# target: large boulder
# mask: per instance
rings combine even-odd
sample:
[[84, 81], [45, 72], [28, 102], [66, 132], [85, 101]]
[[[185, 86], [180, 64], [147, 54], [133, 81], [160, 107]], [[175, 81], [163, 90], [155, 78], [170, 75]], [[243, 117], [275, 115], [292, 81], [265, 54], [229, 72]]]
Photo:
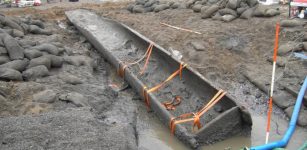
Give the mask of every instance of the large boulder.
[[28, 59], [24, 59], [22, 60], [16, 60], [8, 62], [4, 64], [0, 65], [0, 68], [8, 68], [20, 71], [21, 72], [25, 70], [29, 63], [29, 60]]
[[42, 65], [34, 67], [33, 67], [26, 70], [22, 72], [22, 75], [25, 80], [35, 80], [37, 78], [44, 77], [49, 75], [49, 72], [46, 66]]
[[22, 77], [21, 73], [18, 71], [13, 69], [7, 68], [0, 68], [0, 80], [11, 81], [21, 81], [23, 80]]
[[202, 13], [202, 17], [203, 19], [210, 18], [213, 14], [219, 10], [219, 6], [214, 4], [214, 5], [211, 6], [206, 10]]
[[27, 68], [31, 68], [37, 66], [43, 65], [47, 67], [49, 70], [51, 67], [51, 62], [49, 58], [47, 57], [37, 57], [39, 58], [35, 58], [30, 61], [28, 66], [27, 67]]
[[8, 35], [4, 37], [3, 41], [6, 48], [8, 52], [9, 56], [11, 60], [23, 59], [24, 57], [24, 50], [18, 43], [15, 39]]

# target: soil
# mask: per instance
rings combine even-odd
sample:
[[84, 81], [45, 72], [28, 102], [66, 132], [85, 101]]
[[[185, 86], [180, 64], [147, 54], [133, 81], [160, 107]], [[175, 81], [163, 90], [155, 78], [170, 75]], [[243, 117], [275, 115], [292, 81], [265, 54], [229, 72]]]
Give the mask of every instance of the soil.
[[[190, 9], [170, 9], [155, 13], [147, 13], [133, 14], [126, 10], [128, 2], [109, 2], [105, 3], [83, 1], [73, 6], [67, 2], [44, 5], [36, 8], [23, 8], [13, 9], [9, 8], [1, 9], [2, 13], [12, 16], [22, 16], [29, 15], [34, 18], [43, 20], [52, 26], [64, 25], [70, 28], [65, 16], [64, 11], [79, 8], [90, 9], [102, 16], [116, 20], [129, 26], [171, 52], [178, 50], [183, 56], [183, 61], [195, 68], [215, 85], [225, 90], [252, 113], [254, 124], [251, 140], [253, 145], [263, 144], [265, 132], [265, 122], [267, 108], [268, 90], [254, 85], [245, 77], [248, 73], [263, 77], [265, 84], [270, 83], [271, 64], [268, 60], [273, 52], [276, 22], [287, 18], [287, 6], [272, 6], [281, 8], [281, 15], [270, 18], [252, 18], [248, 20], [237, 19], [227, 23], [210, 19], [201, 19], [201, 15]], [[135, 120], [137, 115], [124, 111], [122, 102], [126, 99], [138, 99], [135, 93], [130, 89], [123, 92], [115, 92], [116, 98], [109, 96], [114, 94], [114, 90], [107, 85], [114, 82], [122, 83], [115, 76], [115, 72], [102, 58], [98, 57], [99, 65], [98, 69], [91, 74], [87, 68], [64, 66], [64, 71], [74, 74], [85, 80], [84, 84], [75, 86], [64, 84], [52, 76], [44, 78], [40, 81], [23, 83], [2, 82], [10, 98], [16, 101], [5, 104], [11, 109], [1, 112], [1, 126], [7, 126], [19, 120], [26, 120], [21, 122], [20, 126], [30, 126], [17, 129], [8, 127], [1, 129], [1, 139], [10, 139], [2, 145], [6, 148], [17, 143], [13, 142], [17, 137], [34, 128], [38, 125], [34, 118], [51, 120], [63, 112], [65, 117], [83, 119], [88, 122], [95, 122], [84, 126], [76, 124], [77, 128], [95, 128], [96, 131], [80, 133], [93, 141], [104, 141], [108, 144], [108, 139], [98, 137], [115, 136], [111, 132], [116, 131], [122, 141], [127, 140], [124, 144], [115, 143], [107, 146], [121, 148], [133, 148], [139, 144], [133, 135], [130, 140], [123, 136], [142, 132], [135, 132]], [[64, 93], [73, 91], [81, 93], [93, 101], [89, 102], [92, 109], [82, 109], [76, 112], [69, 108], [76, 108], [69, 103], [57, 102], [53, 104], [38, 104], [31, 102], [31, 94], [46, 88], [50, 88], [60, 93]], [[307, 74], [306, 61], [294, 59], [285, 59], [286, 67], [277, 67], [278, 87], [282, 88], [290, 83], [290, 88], [297, 92], [302, 81]], [[287, 126], [288, 117], [280, 107], [274, 105], [273, 113], [272, 140], [280, 139]], [[80, 35], [74, 30], [66, 30], [54, 27], [56, 33], [62, 36], [63, 42], [78, 51], [80, 45], [76, 45]], [[303, 127], [298, 127], [293, 139], [289, 144], [288, 149], [297, 149], [307, 138], [307, 129]], [[299, 32], [290, 30], [281, 30], [280, 43], [297, 40], [302, 40], [297, 36], [307, 29], [304, 26]], [[82, 144], [73, 144], [73, 140], [51, 142], [51, 146], [46, 148], [58, 148], [72, 144], [76, 148]], [[194, 30], [203, 33], [200, 35], [182, 31], [163, 26], [161, 22]], [[196, 50], [191, 42], [202, 43], [204, 50]], [[137, 110], [139, 103], [132, 102], [128, 104], [132, 111]], [[60, 133], [50, 133], [46, 135], [61, 137]], [[26, 139], [18, 139], [19, 144], [28, 143]], [[71, 125], [63, 124], [64, 130], [72, 127]], [[51, 121], [47, 128], [40, 129], [54, 128]], [[118, 125], [125, 135], [117, 131]], [[33, 143], [43, 143], [40, 138]], [[94, 50], [91, 56], [99, 56]], [[95, 132], [94, 136], [86, 135]], [[127, 117], [127, 122], [121, 121]], [[104, 135], [103, 130], [109, 131]], [[104, 127], [97, 128], [100, 124]], [[15, 149], [19, 149], [18, 143]], [[12, 91], [21, 91], [16, 93]], [[97, 145], [97, 148], [103, 145]]]

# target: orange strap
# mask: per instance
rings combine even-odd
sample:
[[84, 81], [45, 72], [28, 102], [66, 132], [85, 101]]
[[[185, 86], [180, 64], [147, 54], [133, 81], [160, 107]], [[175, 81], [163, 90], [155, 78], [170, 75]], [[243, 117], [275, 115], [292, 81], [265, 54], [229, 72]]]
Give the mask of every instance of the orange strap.
[[[174, 134], [176, 125], [177, 124], [193, 121], [193, 128], [192, 126], [193, 132], [196, 125], [197, 126], [199, 130], [201, 128], [200, 117], [211, 108], [218, 102], [219, 102], [226, 93], [222, 90], [219, 90], [217, 94], [210, 100], [208, 104], [201, 109], [201, 110], [196, 113], [189, 113], [181, 115], [177, 117], [171, 118], [170, 123], [171, 133]], [[180, 120], [175, 120], [178, 119]]]
[[145, 100], [146, 105], [149, 111], [150, 107], [150, 100], [148, 94], [156, 91], [163, 87], [163, 86], [171, 80], [177, 75], [181, 72], [183, 71], [181, 70], [187, 66], [186, 64], [182, 64], [181, 62], [179, 69], [169, 76], [166, 80], [159, 84], [148, 90], [147, 89], [146, 85], [144, 88], [143, 86], [143, 96]]
[[120, 62], [118, 66], [118, 68], [117, 72], [120, 77], [124, 78], [125, 74], [125, 70], [128, 66], [124, 64], [122, 63], [124, 62]]
[[168, 102], [164, 102], [162, 103], [165, 107], [167, 110], [175, 110], [176, 109], [176, 105], [177, 107], [181, 102], [181, 97], [179, 96], [175, 96], [173, 100], [172, 98], [172, 100]]
[[144, 72], [147, 66], [149, 59], [150, 56], [152, 51], [153, 45], [154, 44], [150, 43], [149, 47], [148, 47], [146, 52], [145, 52], [144, 56], [142, 56], [139, 60], [132, 62], [124, 64], [122, 63], [124, 62], [120, 62], [117, 70], [119, 76], [123, 78], [124, 78], [125, 73], [125, 69], [128, 67], [136, 64], [143, 60], [146, 56], [147, 57], [146, 60], [145, 64], [141, 72]]
[[147, 57], [144, 65], [140, 72], [140, 75], [142, 75], [145, 71], [149, 62], [149, 59], [151, 55], [153, 47], [153, 44], [151, 43], [148, 48], [145, 55], [147, 56], [145, 57]]

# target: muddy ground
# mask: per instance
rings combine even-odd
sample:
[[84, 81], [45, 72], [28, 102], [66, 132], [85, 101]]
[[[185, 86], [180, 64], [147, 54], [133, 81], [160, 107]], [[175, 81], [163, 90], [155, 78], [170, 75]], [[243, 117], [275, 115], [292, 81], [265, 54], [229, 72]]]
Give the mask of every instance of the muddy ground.
[[[44, 20], [55, 33], [60, 36], [64, 45], [71, 48], [72, 53], [88, 56], [94, 59], [98, 67], [93, 72], [89, 66], [78, 67], [66, 64], [60, 69], [53, 70], [52, 76], [29, 82], [2, 82], [1, 86], [8, 92], [5, 96], [10, 103], [6, 102], [8, 109], [1, 113], [1, 137], [3, 149], [22, 149], [30, 146], [36, 149], [54, 149], [63, 148], [72, 149], [81, 147], [81, 149], [98, 149], [102, 147], [120, 149], [134, 149], [139, 148], [150, 149], [150, 144], [146, 146], [146, 142], [140, 143], [140, 138], [148, 125], [142, 121], [146, 108], [138, 101], [138, 96], [130, 89], [118, 93], [116, 88], [108, 85], [115, 83], [120, 86], [123, 82], [116, 77], [115, 70], [105, 62], [93, 48], [86, 47], [85, 50], [82, 45], [84, 41], [76, 30], [68, 24], [63, 11], [79, 8], [90, 9], [105, 17], [114, 19], [131, 27], [171, 52], [178, 49], [183, 56], [183, 60], [196, 69], [218, 87], [226, 90], [241, 104], [250, 110], [253, 116], [254, 125], [251, 140], [252, 145], [264, 144], [265, 120], [271, 69], [271, 64], [269, 60], [273, 52], [275, 27], [276, 22], [287, 18], [287, 6], [272, 6], [281, 8], [281, 15], [270, 18], [254, 18], [247, 20], [238, 19], [227, 23], [210, 19], [201, 19], [201, 15], [190, 9], [170, 9], [155, 13], [149, 13], [133, 14], [126, 10], [128, 2], [79, 4], [73, 5], [65, 1], [61, 4], [52, 4], [36, 8], [4, 9], [0, 10], [10, 16], [20, 16], [29, 15], [33, 18]], [[288, 91], [298, 91], [299, 87], [307, 72], [306, 61], [293, 58], [289, 54], [278, 58], [284, 65], [280, 64], [277, 70], [278, 84], [277, 93], [283, 93], [290, 99], [295, 99], [295, 92]], [[33, 101], [32, 95], [45, 89], [51, 89], [59, 95], [77, 91], [88, 99], [88, 106], [80, 108], [69, 102], [57, 101], [51, 104], [41, 104]], [[276, 100], [278, 106], [274, 105], [273, 113], [272, 140], [280, 139], [287, 126], [288, 115], [284, 112], [289, 112], [293, 101], [284, 101], [283, 94], [277, 94], [282, 95], [280, 101]], [[285, 28], [281, 30], [280, 43], [287, 43], [291, 41], [302, 41], [301, 33], [307, 30], [304, 26], [298, 29]], [[306, 127], [298, 127], [297, 131], [289, 145], [288, 149], [295, 149], [306, 140], [307, 131]], [[73, 85], [62, 81], [61, 77], [67, 73], [74, 75], [82, 80], [82, 84]], [[191, 29], [203, 33], [200, 35], [181, 31], [163, 26], [160, 22], [166, 23]], [[40, 41], [48, 36], [29, 35], [28, 38]], [[192, 46], [192, 42], [201, 43], [205, 49], [197, 50]], [[302, 120], [306, 120], [307, 115], [301, 115]], [[60, 140], [50, 139], [47, 137], [55, 137]], [[241, 143], [239, 140], [231, 143]], [[170, 147], [176, 149], [186, 149], [175, 147]], [[142, 126], [135, 124], [139, 121]], [[61, 131], [68, 131], [64, 135]], [[151, 113], [150, 118], [155, 118]], [[32, 138], [33, 132], [36, 138]], [[82, 134], [82, 138], [76, 136]], [[117, 137], [117, 143], [113, 137]], [[58, 26], [67, 27], [63, 29]], [[71, 138], [67, 138], [68, 133]], [[267, 85], [262, 87], [258, 85]], [[227, 147], [226, 143], [223, 147]]]

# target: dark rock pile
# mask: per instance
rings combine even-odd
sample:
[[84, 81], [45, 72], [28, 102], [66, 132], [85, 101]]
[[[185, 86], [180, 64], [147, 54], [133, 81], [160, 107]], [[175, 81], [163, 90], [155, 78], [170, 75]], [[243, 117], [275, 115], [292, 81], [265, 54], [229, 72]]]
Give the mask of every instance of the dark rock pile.
[[129, 5], [127, 9], [131, 12], [134, 13], [154, 12], [159, 12], [168, 9], [178, 9], [186, 8], [185, 4], [178, 2], [162, 2], [158, 0], [136, 0], [135, 2]]
[[197, 13], [201, 13], [203, 19], [211, 18], [215, 20], [221, 20], [227, 22], [231, 21], [237, 18], [246, 19], [253, 17], [270, 17], [275, 16], [280, 14], [279, 9], [270, 8], [269, 6], [259, 5], [257, 0], [190, 0], [185, 3], [175, 2], [161, 2], [157, 0], [136, 0], [134, 3], [129, 5], [127, 9], [133, 13], [157, 12], [168, 9], [187, 8], [193, 9], [193, 11]]
[[[75, 56], [68, 56], [66, 53], [66, 49], [63, 44], [59, 41], [53, 40], [52, 30], [46, 29], [45, 24], [40, 20], [35, 20], [28, 18], [23, 18], [11, 17], [0, 15], [0, 80], [9, 81], [24, 81], [34, 80], [42, 77], [49, 76], [50, 69], [55, 68], [61, 68], [64, 63], [77, 66], [86, 65], [93, 68], [93, 61], [90, 57], [79, 55]], [[36, 36], [42, 36], [43, 41], [33, 41], [26, 37], [31, 37]], [[50, 39], [52, 40], [45, 40]]]

